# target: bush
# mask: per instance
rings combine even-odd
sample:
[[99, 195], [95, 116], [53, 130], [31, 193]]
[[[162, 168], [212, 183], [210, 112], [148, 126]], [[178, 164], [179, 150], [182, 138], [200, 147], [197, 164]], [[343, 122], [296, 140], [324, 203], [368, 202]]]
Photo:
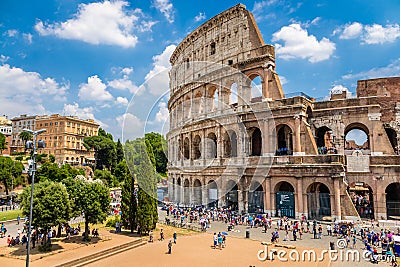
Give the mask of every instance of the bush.
[[112, 216], [107, 219], [106, 223], [106, 227], [115, 227], [115, 225], [117, 222], [121, 222], [121, 216], [117, 215], [113, 216]]

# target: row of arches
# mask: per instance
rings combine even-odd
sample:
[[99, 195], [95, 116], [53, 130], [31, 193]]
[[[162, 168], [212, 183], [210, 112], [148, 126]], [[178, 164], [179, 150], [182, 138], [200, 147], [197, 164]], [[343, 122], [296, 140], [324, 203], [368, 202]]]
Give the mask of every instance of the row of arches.
[[[191, 196], [189, 179], [185, 179], [182, 183], [181, 177], [176, 180], [177, 189], [176, 202], [181, 203], [199, 205], [206, 203], [210, 207], [217, 207], [219, 198], [224, 198], [225, 206], [235, 210], [239, 210], [239, 201], [241, 201], [239, 195], [239, 186], [235, 181], [229, 180], [226, 184], [226, 191], [222, 192], [222, 196], [217, 184], [214, 180], [210, 180], [204, 188], [199, 179], [194, 180], [193, 185], [193, 192]], [[331, 216], [331, 201], [332, 197], [331, 192], [328, 186], [321, 182], [313, 182], [306, 188], [307, 202], [308, 218], [313, 219], [319, 219], [325, 216]], [[275, 195], [275, 206], [276, 216], [287, 216], [293, 218], [295, 217], [295, 209], [296, 205], [295, 194], [295, 188], [290, 182], [282, 181], [275, 185], [273, 191]], [[387, 218], [398, 218], [400, 214], [400, 183], [396, 182], [388, 185], [385, 191], [386, 198], [385, 198]], [[248, 190], [247, 196], [248, 212], [253, 213], [263, 212], [264, 208], [264, 199], [265, 193], [263, 185], [257, 181], [253, 181]], [[361, 194], [362, 199], [367, 199], [369, 203], [363, 202], [353, 203], [362, 218], [374, 218], [373, 203], [373, 192], [369, 186], [369, 191], [361, 192], [357, 190], [356, 194]], [[179, 198], [183, 187], [183, 199]], [[347, 192], [354, 193], [352, 189], [348, 187]], [[371, 208], [373, 212], [363, 212]], [[205, 189], [205, 194], [202, 193]]]

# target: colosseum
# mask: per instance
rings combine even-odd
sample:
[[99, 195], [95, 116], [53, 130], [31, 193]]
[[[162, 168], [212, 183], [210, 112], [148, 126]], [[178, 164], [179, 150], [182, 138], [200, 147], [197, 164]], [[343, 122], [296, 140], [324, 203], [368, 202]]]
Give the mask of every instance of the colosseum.
[[168, 134], [169, 174], [169, 196], [172, 201], [185, 205], [202, 205], [210, 207], [226, 207], [244, 213], [266, 213], [272, 216], [288, 216], [296, 219], [305, 214], [308, 218], [353, 219], [367, 218], [374, 219], [400, 219], [400, 163], [398, 146], [400, 135], [400, 77], [382, 78], [358, 81], [356, 97], [350, 97], [346, 91], [332, 91], [329, 98], [319, 101], [304, 94], [285, 95], [276, 71], [274, 46], [264, 43], [253, 16], [244, 5], [239, 4], [215, 16], [190, 33], [177, 47], [170, 59], [172, 67], [170, 74], [170, 96], [168, 107], [170, 114], [170, 129]]

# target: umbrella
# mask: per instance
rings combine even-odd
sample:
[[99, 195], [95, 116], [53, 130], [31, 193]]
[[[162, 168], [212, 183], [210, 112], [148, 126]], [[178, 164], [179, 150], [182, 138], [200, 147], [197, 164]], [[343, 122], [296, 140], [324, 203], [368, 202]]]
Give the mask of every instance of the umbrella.
[[226, 236], [227, 235], [229, 234], [225, 232], [221, 232], [221, 234]]

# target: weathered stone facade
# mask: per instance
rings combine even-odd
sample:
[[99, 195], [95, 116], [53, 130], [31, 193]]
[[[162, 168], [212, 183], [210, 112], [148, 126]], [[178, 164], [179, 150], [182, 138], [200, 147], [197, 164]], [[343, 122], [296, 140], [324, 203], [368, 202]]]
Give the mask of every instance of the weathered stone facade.
[[[330, 100], [320, 102], [304, 95], [287, 98], [284, 94], [275, 67], [275, 54], [273, 46], [265, 44], [252, 15], [243, 5], [237, 5], [217, 15], [192, 32], [180, 43], [171, 57], [170, 86], [171, 95], [168, 105], [170, 116], [170, 131], [167, 136], [169, 147], [169, 194], [171, 199], [178, 203], [197, 205], [228, 206], [241, 212], [266, 212], [272, 215], [306, 216], [313, 218], [328, 216], [339, 218], [359, 216], [379, 219], [397, 215], [400, 210], [400, 162], [397, 145], [400, 134], [400, 78], [385, 78], [358, 82], [357, 98], [350, 98], [343, 92], [333, 92]], [[365, 134], [366, 140], [360, 147], [346, 137], [354, 128]], [[252, 81], [260, 80], [260, 95]], [[352, 202], [354, 196], [359, 196], [359, 202]]]

